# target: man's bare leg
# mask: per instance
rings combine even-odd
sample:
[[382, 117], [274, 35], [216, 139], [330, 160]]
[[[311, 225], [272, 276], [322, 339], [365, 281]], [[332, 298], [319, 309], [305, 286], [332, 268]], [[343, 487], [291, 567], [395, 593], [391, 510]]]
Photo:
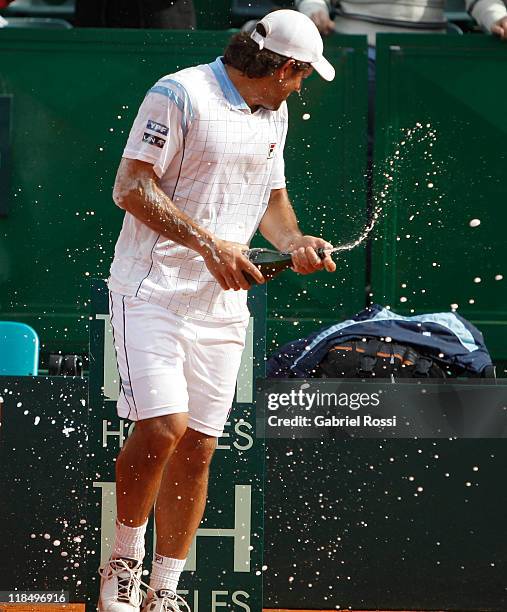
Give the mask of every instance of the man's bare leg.
[[172, 570], [170, 576], [158, 573], [164, 571], [155, 562], [150, 585], [153, 589], [168, 588], [173, 591], [192, 542], [203, 515], [206, 503], [208, 483], [209, 468], [216, 445], [216, 439], [189, 428], [181, 439], [166, 465], [156, 503], [155, 512], [157, 535], [156, 553], [165, 559], [164, 563], [170, 563]]
[[187, 413], [180, 413], [138, 421], [134, 430], [117, 458], [116, 479], [117, 520], [115, 541], [111, 559], [100, 571], [101, 583], [98, 606], [99, 612], [138, 612], [142, 600], [141, 583], [142, 561], [144, 557], [146, 523], [158, 492], [165, 466], [187, 428]]
[[136, 527], [145, 523], [152, 510], [160, 485], [165, 466], [186, 430], [187, 424], [187, 413], [175, 414], [138, 421], [132, 434], [128, 439], [117, 459], [116, 466], [116, 488], [117, 518], [119, 522], [130, 527]]
[[208, 484], [209, 468], [216, 445], [216, 439], [189, 428], [181, 439], [166, 465], [155, 507], [157, 538], [156, 552], [164, 556], [182, 559], [186, 558], [193, 539], [200, 523], [205, 509]]

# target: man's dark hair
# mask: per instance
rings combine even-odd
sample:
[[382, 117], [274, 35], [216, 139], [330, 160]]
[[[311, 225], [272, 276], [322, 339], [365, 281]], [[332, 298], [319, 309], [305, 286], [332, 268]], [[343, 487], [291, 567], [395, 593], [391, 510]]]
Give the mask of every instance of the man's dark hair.
[[[276, 53], [264, 48], [260, 50], [258, 44], [252, 39], [248, 33], [241, 32], [233, 36], [224, 53], [224, 63], [237, 69], [250, 78], [258, 78], [272, 75], [275, 71], [291, 58]], [[310, 63], [295, 60], [293, 67], [296, 70], [308, 70], [312, 67]], [[264, 28], [261, 24], [257, 24], [256, 29], [262, 36], [266, 36], [266, 32]]]

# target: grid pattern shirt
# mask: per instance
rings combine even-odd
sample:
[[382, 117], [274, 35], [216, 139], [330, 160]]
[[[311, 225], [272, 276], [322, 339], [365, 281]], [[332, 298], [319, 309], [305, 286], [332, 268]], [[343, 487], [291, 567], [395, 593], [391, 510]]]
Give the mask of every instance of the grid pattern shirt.
[[[147, 93], [132, 127], [123, 156], [151, 163], [163, 190], [180, 210], [221, 239], [248, 244], [256, 230], [266, 209], [271, 190], [285, 187], [283, 151], [287, 130], [288, 115], [285, 101], [277, 111], [260, 109], [252, 113], [230, 79], [220, 57], [215, 62], [186, 69], [162, 78]], [[197, 252], [159, 235], [126, 211], [121, 232], [116, 244], [109, 282], [110, 290], [126, 295], [134, 295], [167, 308], [182, 316], [209, 321], [231, 321], [245, 319], [247, 291], [224, 291], [207, 269], [201, 256]]]

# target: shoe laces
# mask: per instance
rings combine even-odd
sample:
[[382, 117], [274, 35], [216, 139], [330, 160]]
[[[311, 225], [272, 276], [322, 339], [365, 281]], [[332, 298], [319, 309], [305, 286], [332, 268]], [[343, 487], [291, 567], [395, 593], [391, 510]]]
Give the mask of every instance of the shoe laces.
[[165, 612], [192, 612], [187, 602], [179, 595], [173, 591], [166, 589], [155, 590], [150, 587], [147, 588], [155, 594], [154, 598], [156, 598], [162, 602], [161, 609]]
[[118, 586], [118, 600], [128, 603], [137, 608], [140, 608], [143, 598], [143, 594], [141, 590], [141, 565], [138, 561], [135, 566], [130, 565], [129, 560], [120, 558], [116, 559], [111, 559], [107, 565], [99, 570], [100, 575], [105, 578], [109, 578], [113, 576], [117, 576]]

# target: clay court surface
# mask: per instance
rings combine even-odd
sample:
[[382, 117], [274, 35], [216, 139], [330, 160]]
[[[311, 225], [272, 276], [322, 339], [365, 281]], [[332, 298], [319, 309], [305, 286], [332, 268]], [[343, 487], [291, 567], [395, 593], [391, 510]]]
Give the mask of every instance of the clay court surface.
[[[85, 604], [63, 604], [59, 605], [43, 604], [36, 605], [16, 604], [2, 604], [0, 607], [0, 612], [85, 612]], [[420, 611], [404, 609], [405, 610], [380, 610], [348, 610], [348, 612], [446, 612], [442, 610], [428, 610]], [[264, 609], [263, 612], [336, 612], [336, 610], [291, 610], [278, 608], [276, 609]]]

